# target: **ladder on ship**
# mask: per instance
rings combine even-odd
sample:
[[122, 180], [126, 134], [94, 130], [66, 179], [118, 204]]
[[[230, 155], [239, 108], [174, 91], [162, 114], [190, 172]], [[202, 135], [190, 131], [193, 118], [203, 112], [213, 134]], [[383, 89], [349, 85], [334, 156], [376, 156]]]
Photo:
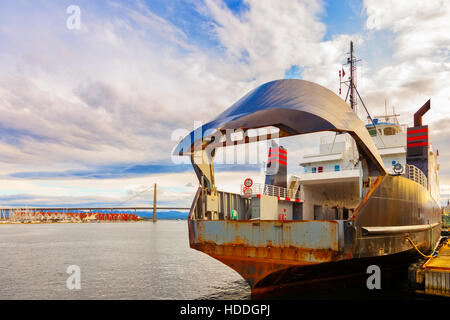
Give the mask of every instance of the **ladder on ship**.
[[291, 176], [289, 180], [288, 187], [288, 197], [291, 198], [296, 198], [295, 196], [300, 186], [300, 178], [296, 176]]

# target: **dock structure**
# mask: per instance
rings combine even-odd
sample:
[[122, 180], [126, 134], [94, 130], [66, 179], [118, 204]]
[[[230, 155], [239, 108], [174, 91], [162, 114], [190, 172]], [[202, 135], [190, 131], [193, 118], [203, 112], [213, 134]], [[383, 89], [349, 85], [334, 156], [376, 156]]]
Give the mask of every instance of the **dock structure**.
[[424, 263], [412, 272], [414, 272], [415, 284], [418, 289], [416, 292], [423, 294], [450, 297], [450, 240], [446, 237], [434, 256], [431, 257]]
[[150, 207], [75, 207], [71, 208], [67, 207], [63, 208], [50, 207], [46, 208], [42, 207], [18, 207], [0, 208], [0, 222], [31, 223], [67, 222], [131, 222], [140, 220], [137, 211], [146, 210], [153, 211], [154, 216], [152, 221], [156, 221], [156, 214], [157, 210], [189, 210], [189, 208], [181, 207], [156, 207], [152, 206]]
[[[10, 222], [31, 223], [60, 222], [111, 222], [134, 221], [140, 220], [137, 214], [137, 210], [144, 210], [153, 211], [152, 221], [157, 222], [157, 210], [190, 210], [190, 207], [157, 207], [157, 184], [155, 183], [153, 187], [154, 192], [153, 205], [146, 207], [57, 207], [0, 207], [0, 223]], [[130, 200], [140, 194], [147, 191], [152, 188], [147, 188], [124, 201], [122, 204]]]

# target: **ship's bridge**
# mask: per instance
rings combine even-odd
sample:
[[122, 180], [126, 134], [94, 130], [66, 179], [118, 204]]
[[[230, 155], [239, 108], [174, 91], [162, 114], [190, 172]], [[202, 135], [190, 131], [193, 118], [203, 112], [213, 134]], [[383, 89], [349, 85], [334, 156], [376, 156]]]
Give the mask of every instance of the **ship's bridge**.
[[385, 166], [389, 171], [396, 163], [400, 163], [404, 167], [406, 163], [406, 125], [401, 125], [396, 118], [399, 115], [387, 115], [385, 116], [375, 117], [372, 122], [365, 125], [376, 146]]
[[[323, 183], [329, 180], [340, 183], [344, 180], [356, 180], [360, 174], [357, 165], [356, 167], [358, 154], [355, 143], [350, 135], [346, 134], [334, 134], [321, 137], [319, 150], [319, 154], [309, 154], [304, 156], [300, 164], [303, 168], [302, 180], [306, 183]], [[365, 126], [377, 148], [379, 153], [388, 172], [393, 173], [393, 168], [398, 162], [404, 167], [406, 164], [406, 125], [400, 125], [396, 118], [397, 115], [376, 117], [365, 125]]]
[[[344, 208], [355, 208], [360, 200], [358, 196], [359, 190], [360, 169], [358, 165], [358, 154], [355, 142], [349, 134], [334, 134], [321, 137], [320, 141], [319, 154], [304, 155], [300, 164], [303, 168], [300, 180], [306, 200], [314, 194], [314, 206], [305, 205], [304, 215], [314, 216], [324, 216], [316, 211], [322, 210], [325, 205], [332, 207], [336, 205], [328, 202], [327, 197], [321, 198], [321, 194], [334, 195], [340, 199], [340, 206]], [[399, 162], [404, 168], [406, 164], [406, 139], [405, 126], [400, 125], [396, 119], [387, 119], [381, 122], [379, 118], [376, 118], [365, 126], [377, 148], [387, 172], [394, 173], [393, 167]]]

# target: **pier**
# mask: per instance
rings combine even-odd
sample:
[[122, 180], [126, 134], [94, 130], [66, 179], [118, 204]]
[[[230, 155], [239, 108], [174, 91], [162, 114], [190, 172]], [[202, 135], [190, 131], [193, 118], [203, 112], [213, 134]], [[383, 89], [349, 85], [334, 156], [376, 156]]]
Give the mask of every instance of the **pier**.
[[0, 221], [14, 223], [34, 223], [71, 222], [75, 223], [88, 222], [131, 222], [139, 220], [138, 211], [146, 210], [147, 211], [153, 211], [153, 222], [157, 221], [156, 214], [158, 210], [188, 210], [191, 208], [183, 207], [158, 207], [151, 206], [147, 207], [58, 207], [18, 207], [0, 208]]
[[[191, 210], [187, 207], [157, 207], [157, 184], [155, 183], [153, 187], [153, 206], [144, 207], [126, 207], [122, 206], [100, 207], [0, 207], [0, 222], [21, 223], [36, 223], [71, 222], [75, 223], [88, 222], [130, 222], [140, 220], [137, 211], [142, 210], [153, 211], [152, 221], [157, 222], [157, 210]], [[137, 195], [134, 195], [125, 201], [129, 201]], [[148, 191], [149, 188], [143, 191], [144, 192]]]
[[447, 238], [443, 238], [440, 246], [435, 252], [435, 254], [431, 256], [421, 265], [413, 265], [410, 267], [409, 276], [410, 280], [418, 293], [428, 295], [432, 295], [450, 297], [450, 240]]

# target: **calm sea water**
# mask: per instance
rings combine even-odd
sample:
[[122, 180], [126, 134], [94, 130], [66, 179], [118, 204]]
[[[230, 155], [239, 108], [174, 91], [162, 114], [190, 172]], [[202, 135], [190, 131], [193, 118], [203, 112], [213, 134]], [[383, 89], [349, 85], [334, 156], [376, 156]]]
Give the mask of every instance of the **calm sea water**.
[[[128, 223], [70, 224], [0, 225], [0, 300], [9, 299], [210, 299], [250, 299], [250, 289], [246, 282], [234, 271], [203, 253], [189, 248], [187, 225], [186, 221], [160, 220], [156, 223], [148, 222]], [[285, 295], [278, 294], [268, 298], [283, 299], [370, 299], [418, 299], [407, 290], [407, 265], [382, 280], [383, 290], [368, 290], [365, 285], [367, 274], [353, 284], [363, 284], [355, 289], [347, 282], [331, 285], [326, 289], [321, 288]], [[67, 268], [72, 265], [80, 266], [81, 273], [81, 290], [67, 290], [66, 281], [71, 276], [67, 272]]]
[[[177, 221], [161, 220], [154, 224], [150, 222], [132, 223], [88, 224], [0, 225], [0, 299], [250, 299], [250, 289], [244, 280], [235, 272], [219, 262], [200, 252], [189, 248], [187, 225], [187, 221]], [[69, 265], [78, 265], [81, 271], [81, 290], [68, 290], [65, 282], [69, 276], [66, 272]]]

